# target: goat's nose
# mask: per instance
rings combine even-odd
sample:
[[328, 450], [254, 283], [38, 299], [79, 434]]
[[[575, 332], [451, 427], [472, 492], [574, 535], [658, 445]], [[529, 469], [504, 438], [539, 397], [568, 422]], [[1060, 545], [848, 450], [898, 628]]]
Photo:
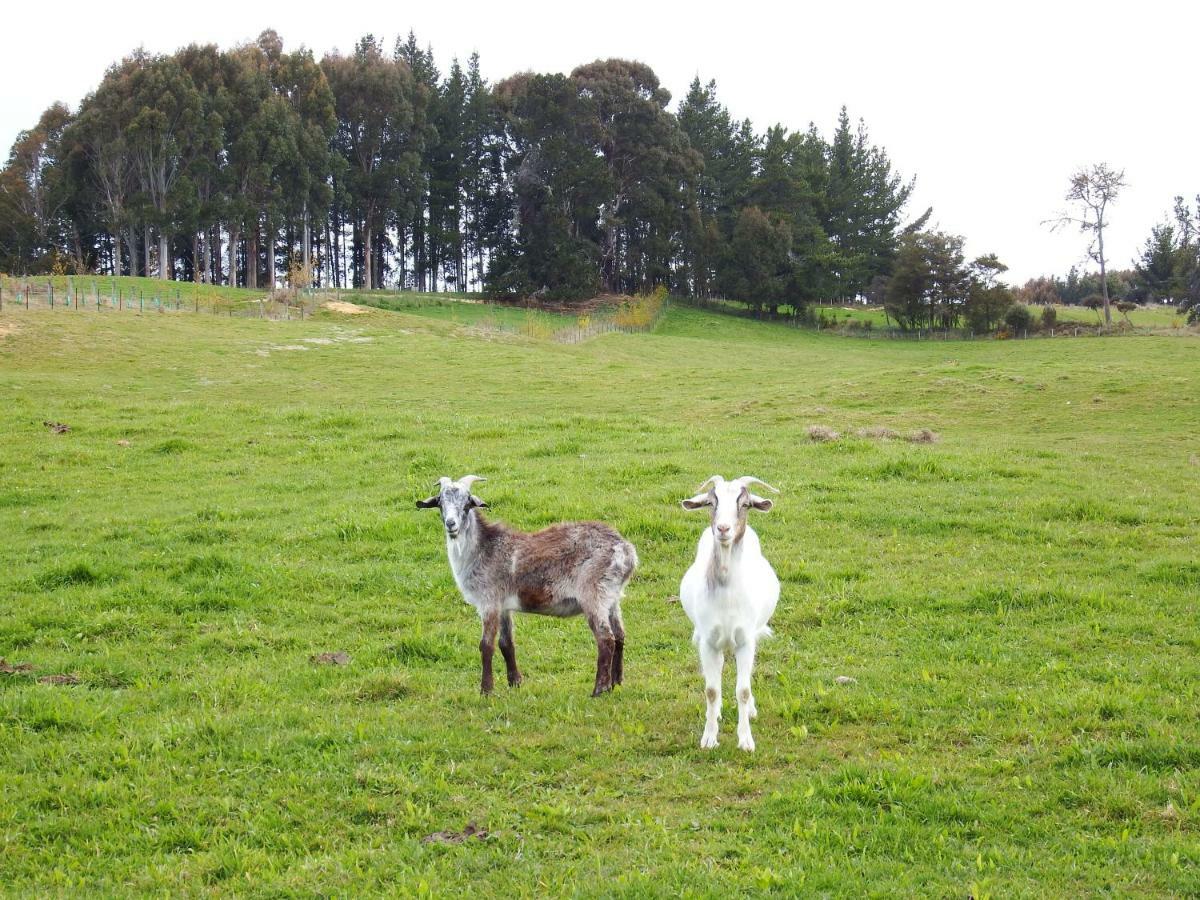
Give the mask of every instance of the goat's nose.
[[445, 524], [447, 528], [453, 529], [457, 527], [457, 521], [454, 519], [448, 519]]
[[718, 532], [722, 534], [727, 534], [730, 530], [730, 526], [726, 524], [719, 524], [717, 527]]

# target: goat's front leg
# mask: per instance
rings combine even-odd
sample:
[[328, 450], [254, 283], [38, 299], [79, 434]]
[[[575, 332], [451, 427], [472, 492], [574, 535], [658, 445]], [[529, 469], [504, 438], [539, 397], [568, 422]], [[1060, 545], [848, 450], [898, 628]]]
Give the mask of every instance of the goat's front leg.
[[500, 617], [499, 645], [506, 664], [508, 685], [511, 687], [519, 685], [523, 680], [517, 664], [515, 650], [513, 617], [511, 611], [505, 611]]
[[604, 615], [588, 615], [588, 623], [592, 630], [597, 644], [597, 660], [595, 684], [592, 696], [597, 696], [612, 689], [612, 666], [615, 649], [615, 640], [608, 617]]
[[738, 705], [738, 722], [737, 731], [739, 748], [746, 751], [754, 752], [755, 744], [752, 736], [750, 721], [756, 714], [756, 707], [751, 687], [751, 679], [757, 643], [752, 639], [746, 639], [735, 651], [736, 671], [736, 694]]
[[485, 695], [490, 694], [494, 688], [493, 669], [493, 663], [494, 646], [500, 623], [500, 614], [498, 610], [487, 610], [481, 613], [482, 625], [482, 637], [480, 643], [481, 660], [482, 664], [481, 693]]
[[706, 638], [702, 638], [699, 645], [701, 667], [705, 682], [706, 714], [706, 722], [699, 745], [705, 749], [715, 748], [718, 743], [718, 728], [721, 715], [721, 685], [724, 662], [724, 654], [723, 650], [710, 644]]

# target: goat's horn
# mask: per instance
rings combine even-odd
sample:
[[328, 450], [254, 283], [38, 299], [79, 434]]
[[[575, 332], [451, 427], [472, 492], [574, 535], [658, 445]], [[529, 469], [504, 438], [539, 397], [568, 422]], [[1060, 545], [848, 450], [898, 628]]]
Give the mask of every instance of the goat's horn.
[[742, 476], [734, 480], [743, 486], [747, 487], [752, 484], [756, 484], [761, 485], [776, 493], [780, 493], [779, 489], [756, 477], [752, 476]]
[[452, 483], [451, 479], [446, 476], [441, 476], [435, 484], [435, 487], [442, 489], [448, 484]]
[[487, 479], [483, 477], [475, 475], [466, 475], [459, 479], [457, 483], [465, 490], [470, 491], [472, 484], [478, 481], [486, 481]]
[[718, 486], [725, 481], [723, 477], [719, 475], [712, 475], [704, 482], [700, 486], [698, 490], [700, 492], [706, 491], [709, 486]]

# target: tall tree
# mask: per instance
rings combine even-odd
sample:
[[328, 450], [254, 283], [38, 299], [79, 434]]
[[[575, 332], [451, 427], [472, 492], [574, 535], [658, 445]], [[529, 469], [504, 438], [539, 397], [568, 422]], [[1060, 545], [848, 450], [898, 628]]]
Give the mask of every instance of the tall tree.
[[1115, 202], [1126, 185], [1124, 170], [1114, 170], [1105, 163], [1099, 163], [1079, 170], [1072, 175], [1065, 199], [1076, 206], [1075, 212], [1064, 212], [1050, 222], [1055, 229], [1070, 225], [1078, 226], [1081, 231], [1092, 235], [1088, 250], [1089, 255], [1099, 263], [1105, 325], [1110, 326], [1112, 321], [1104, 242], [1104, 231], [1108, 224], [1108, 207]]

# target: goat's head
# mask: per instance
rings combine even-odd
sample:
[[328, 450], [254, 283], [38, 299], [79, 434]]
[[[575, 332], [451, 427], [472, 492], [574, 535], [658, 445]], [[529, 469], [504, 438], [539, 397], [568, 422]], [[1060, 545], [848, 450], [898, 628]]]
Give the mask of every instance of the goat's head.
[[745, 476], [729, 481], [718, 475], [714, 475], [700, 487], [700, 493], [682, 501], [682, 506], [689, 511], [706, 507], [710, 509], [713, 537], [720, 544], [727, 547], [741, 540], [746, 528], [748, 512], [751, 507], [764, 512], [772, 508], [774, 502], [749, 492], [749, 484], [759, 484], [778, 494], [777, 489], [753, 476]]
[[475, 475], [467, 475], [455, 481], [442, 475], [437, 484], [438, 493], [424, 500], [418, 500], [416, 504], [418, 508], [440, 508], [446, 533], [449, 539], [455, 540], [463, 529], [468, 527], [472, 518], [470, 514], [473, 509], [488, 506], [485, 502], [470, 492], [473, 482], [487, 480]]

